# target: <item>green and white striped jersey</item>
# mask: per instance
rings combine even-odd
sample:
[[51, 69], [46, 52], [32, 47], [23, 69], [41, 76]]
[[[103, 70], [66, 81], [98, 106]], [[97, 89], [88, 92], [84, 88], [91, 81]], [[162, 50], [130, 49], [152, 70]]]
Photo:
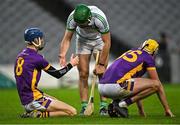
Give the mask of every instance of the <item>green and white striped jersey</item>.
[[90, 21], [87, 26], [83, 27], [79, 27], [75, 21], [74, 21], [73, 17], [74, 11], [72, 11], [67, 20], [66, 28], [67, 30], [76, 31], [77, 35], [82, 38], [89, 40], [96, 40], [100, 38], [101, 38], [101, 34], [104, 34], [109, 32], [109, 25], [105, 15], [100, 9], [95, 6], [87, 6], [90, 8], [92, 15], [92, 17]]

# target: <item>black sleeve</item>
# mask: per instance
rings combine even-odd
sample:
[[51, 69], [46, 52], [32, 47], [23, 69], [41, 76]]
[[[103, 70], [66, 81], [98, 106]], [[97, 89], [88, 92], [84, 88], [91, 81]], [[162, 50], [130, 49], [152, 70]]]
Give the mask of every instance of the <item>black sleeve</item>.
[[60, 78], [61, 77], [69, 71], [73, 66], [69, 63], [68, 63], [66, 67], [63, 68], [58, 70], [51, 66], [50, 67], [49, 69], [44, 72], [46, 72], [56, 78]]

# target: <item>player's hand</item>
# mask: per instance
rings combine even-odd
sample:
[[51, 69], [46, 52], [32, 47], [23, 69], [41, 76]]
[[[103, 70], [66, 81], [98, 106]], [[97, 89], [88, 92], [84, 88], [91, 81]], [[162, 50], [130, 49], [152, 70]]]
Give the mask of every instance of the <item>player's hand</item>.
[[138, 108], [139, 115], [143, 117], [146, 117], [146, 113], [145, 113], [143, 105], [142, 100], [138, 100], [136, 103]]
[[170, 108], [169, 110], [165, 111], [165, 116], [171, 117], [175, 117], [175, 115], [171, 112]]
[[59, 56], [59, 62], [61, 67], [67, 66], [66, 65], [66, 60], [65, 56]]
[[143, 117], [146, 117], [146, 114], [144, 110], [139, 110], [139, 115]]
[[103, 75], [103, 74], [105, 71], [106, 70], [104, 66], [100, 65], [98, 65], [94, 68], [96, 69], [93, 71], [95, 75]]
[[75, 66], [79, 64], [79, 57], [78, 56], [74, 56], [74, 54], [72, 54], [70, 60], [70, 64], [71, 62], [72, 66]]

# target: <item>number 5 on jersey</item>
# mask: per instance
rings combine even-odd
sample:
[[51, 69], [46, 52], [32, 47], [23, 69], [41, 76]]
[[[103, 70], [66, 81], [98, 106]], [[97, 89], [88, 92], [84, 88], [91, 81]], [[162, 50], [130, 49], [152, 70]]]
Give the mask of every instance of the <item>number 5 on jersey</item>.
[[[142, 51], [138, 50], [133, 51], [131, 50], [129, 51], [128, 51], [121, 56], [119, 57], [122, 58], [127, 61], [130, 62], [135, 62], [137, 60], [138, 56], [138, 55], [142, 54]], [[127, 57], [126, 54], [131, 55], [131, 57]]]

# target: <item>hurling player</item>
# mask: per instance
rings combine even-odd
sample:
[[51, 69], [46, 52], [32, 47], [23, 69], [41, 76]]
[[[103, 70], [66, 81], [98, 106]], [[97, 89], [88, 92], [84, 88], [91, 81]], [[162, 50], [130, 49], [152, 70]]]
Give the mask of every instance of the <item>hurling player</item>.
[[[164, 90], [163, 86], [160, 81], [156, 70], [154, 58], [158, 50], [159, 45], [156, 41], [152, 39], [149, 39], [145, 41], [141, 47], [136, 49], [132, 49], [123, 54], [111, 64], [102, 77], [98, 86], [100, 94], [103, 96], [110, 98], [114, 100], [112, 104], [109, 105], [109, 115], [113, 117], [114, 116], [128, 117], [128, 112], [126, 107], [127, 107], [135, 102], [137, 102], [140, 114], [145, 115], [140, 100], [145, 98], [151, 95], [156, 93], [164, 109], [165, 115], [168, 116], [172, 117], [174, 116], [169, 107]], [[142, 78], [142, 75], [146, 72], [148, 73], [150, 78]]]
[[43, 32], [38, 28], [30, 28], [26, 29], [24, 34], [25, 42], [27, 43], [27, 47], [19, 53], [16, 59], [14, 70], [18, 93], [22, 104], [26, 112], [26, 113], [20, 116], [25, 117], [41, 117], [62, 116], [73, 116], [77, 114], [76, 109], [73, 107], [59, 100], [44, 93], [39, 89], [38, 88], [38, 84], [41, 76], [41, 72], [42, 70], [56, 78], [60, 78], [61, 77], [69, 71], [72, 67], [77, 65], [79, 61], [78, 57], [71, 56], [70, 63], [68, 63], [66, 67], [63, 68], [58, 70], [56, 69], [48, 63], [44, 57], [37, 52], [41, 50], [42, 50], [45, 44], [45, 42], [43, 39]]

